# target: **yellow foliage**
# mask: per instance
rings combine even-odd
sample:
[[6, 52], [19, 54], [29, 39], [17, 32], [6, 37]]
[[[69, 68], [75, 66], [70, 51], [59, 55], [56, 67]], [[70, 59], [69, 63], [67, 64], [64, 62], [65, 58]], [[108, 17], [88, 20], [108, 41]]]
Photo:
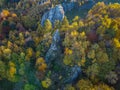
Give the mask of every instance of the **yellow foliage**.
[[18, 52], [19, 48], [15, 43], [14, 45], [14, 51], [17, 52]]
[[36, 57], [39, 57], [40, 55], [40, 51], [37, 51], [36, 53]]
[[19, 37], [20, 39], [24, 39], [24, 37], [23, 33], [19, 33]]
[[83, 37], [86, 35], [84, 31], [80, 33], [80, 36]]
[[10, 48], [12, 47], [12, 43], [9, 41], [8, 40], [7, 47]]
[[11, 49], [7, 48], [8, 49], [4, 49], [3, 53], [6, 54], [11, 54]]
[[79, 20], [79, 16], [75, 16], [73, 20], [74, 21], [78, 21]]
[[103, 84], [98, 84], [100, 85], [95, 85], [93, 89], [91, 90], [114, 90], [114, 88], [112, 87], [107, 86], [109, 85]]
[[86, 61], [87, 60], [83, 59], [81, 61], [81, 65], [84, 66], [84, 65]]
[[48, 88], [51, 84], [51, 79], [47, 78], [41, 82], [43, 87], [46, 88]]
[[40, 38], [39, 37], [35, 37], [34, 40], [36, 45], [38, 45], [40, 41]]
[[65, 48], [65, 54], [67, 55], [71, 55], [73, 52], [71, 49], [67, 48]]
[[0, 50], [4, 51], [5, 47], [6, 46], [2, 46], [1, 45]]
[[10, 68], [9, 72], [11, 77], [13, 77], [16, 72], [16, 68], [14, 67], [10, 67]]
[[71, 37], [72, 35], [73, 37], [78, 35], [78, 32], [76, 31], [72, 31], [71, 33]]
[[79, 26], [82, 27], [84, 26], [84, 23], [81, 21], [79, 21]]
[[16, 17], [18, 16], [14, 13], [10, 16], [15, 17]]
[[32, 57], [33, 53], [33, 52], [32, 48], [28, 48], [27, 51], [27, 55], [28, 57]]
[[120, 48], [120, 41], [116, 38], [113, 39], [113, 40], [116, 48]]
[[73, 22], [72, 25], [74, 28], [77, 27], [78, 27], [78, 23], [77, 22]]
[[36, 65], [39, 71], [43, 71], [44, 72], [47, 67], [47, 64], [46, 64], [44, 59], [42, 58], [38, 58], [36, 62]]
[[52, 29], [52, 25], [49, 19], [48, 18], [45, 22], [44, 27], [46, 31], [47, 32], [48, 32]]
[[2, 13], [3, 16], [6, 17], [10, 15], [10, 12], [7, 10], [3, 10]]
[[15, 64], [11, 61], [9, 63], [10, 68], [9, 71], [11, 77], [13, 77], [16, 72]]
[[110, 27], [111, 23], [112, 22], [110, 18], [107, 17], [109, 16], [105, 16], [103, 20], [102, 25], [103, 25], [108, 28]]
[[38, 68], [39, 71], [43, 71], [44, 72], [45, 71], [47, 67], [46, 63], [41, 63], [40, 67], [39, 65]]
[[36, 62], [36, 66], [37, 65], [41, 63], [44, 63], [46, 61], [42, 58], [38, 58]]

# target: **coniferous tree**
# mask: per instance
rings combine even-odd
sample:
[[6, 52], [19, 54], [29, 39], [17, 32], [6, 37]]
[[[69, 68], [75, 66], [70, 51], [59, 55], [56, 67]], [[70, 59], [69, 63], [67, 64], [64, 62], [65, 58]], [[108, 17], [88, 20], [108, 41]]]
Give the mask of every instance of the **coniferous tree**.
[[51, 31], [52, 27], [52, 24], [49, 19], [47, 19], [44, 24], [44, 28], [46, 33]]

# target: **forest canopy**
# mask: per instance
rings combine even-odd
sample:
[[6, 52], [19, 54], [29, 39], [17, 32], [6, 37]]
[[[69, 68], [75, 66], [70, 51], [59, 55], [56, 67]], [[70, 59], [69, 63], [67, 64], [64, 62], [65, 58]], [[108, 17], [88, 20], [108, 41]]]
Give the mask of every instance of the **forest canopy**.
[[[49, 5], [41, 6], [38, 5], [37, 7], [35, 3], [27, 3], [26, 4], [27, 0], [25, 0], [18, 2], [20, 0], [14, 0], [16, 3], [15, 8], [16, 10], [6, 8], [2, 6], [4, 4], [7, 2], [10, 5], [6, 0], [1, 0], [0, 3], [1, 7], [3, 7], [0, 13], [0, 90], [60, 90], [119, 90], [120, 88], [120, 34], [120, 3], [113, 3], [107, 4], [103, 2], [98, 2], [90, 9], [85, 18], [80, 18], [82, 17], [76, 15], [70, 22], [65, 15], [62, 21], [56, 21], [54, 27], [48, 18], [45, 22], [42, 26], [40, 22], [42, 16], [44, 12], [49, 10], [48, 7], [50, 7]], [[53, 3], [58, 4], [57, 0]]]

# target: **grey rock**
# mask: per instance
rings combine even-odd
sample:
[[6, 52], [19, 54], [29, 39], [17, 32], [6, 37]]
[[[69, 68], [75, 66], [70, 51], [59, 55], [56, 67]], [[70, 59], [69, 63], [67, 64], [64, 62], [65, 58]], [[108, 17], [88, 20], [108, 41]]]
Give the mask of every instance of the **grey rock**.
[[70, 68], [72, 69], [70, 70], [68, 78], [65, 80], [65, 83], [74, 83], [75, 81], [79, 76], [82, 72], [81, 67], [80, 67], [76, 65], [75, 66]]
[[59, 42], [60, 44], [60, 37], [59, 30], [56, 30], [56, 31], [53, 36], [52, 43], [47, 53], [46, 54], [45, 59], [47, 64], [48, 63], [49, 63], [54, 60], [58, 58], [60, 54], [60, 47]]
[[55, 6], [54, 8], [52, 8], [42, 16], [41, 23], [42, 27], [43, 26], [45, 21], [48, 19], [51, 21], [52, 25], [54, 25], [54, 22], [57, 20], [62, 21], [64, 17], [64, 11], [62, 6], [60, 5]]
[[60, 35], [59, 30], [56, 30], [55, 34], [54, 32], [53, 40], [55, 43], [59, 43], [60, 41]]

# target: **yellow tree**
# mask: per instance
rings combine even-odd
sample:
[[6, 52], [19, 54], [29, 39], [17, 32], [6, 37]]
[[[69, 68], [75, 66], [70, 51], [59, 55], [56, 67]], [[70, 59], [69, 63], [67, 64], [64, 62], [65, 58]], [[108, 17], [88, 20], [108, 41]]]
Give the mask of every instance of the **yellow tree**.
[[49, 19], [47, 19], [44, 24], [45, 33], [46, 32], [50, 32], [52, 29], [52, 24]]
[[69, 24], [69, 22], [66, 16], [65, 16], [62, 22], [62, 27], [61, 28], [63, 31], [68, 30]]

